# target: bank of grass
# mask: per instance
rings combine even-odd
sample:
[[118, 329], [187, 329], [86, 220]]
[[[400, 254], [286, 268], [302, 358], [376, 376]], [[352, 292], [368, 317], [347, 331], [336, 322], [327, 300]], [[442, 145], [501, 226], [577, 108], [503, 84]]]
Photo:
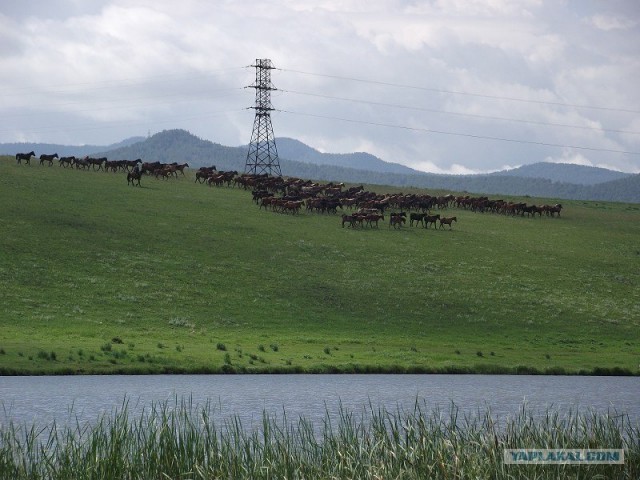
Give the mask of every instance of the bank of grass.
[[[552, 411], [536, 415], [524, 408], [514, 417], [497, 421], [488, 410], [473, 416], [462, 416], [453, 405], [449, 412], [432, 411], [418, 403], [412, 411], [389, 411], [372, 407], [362, 412], [341, 411], [337, 417], [327, 414], [322, 425], [314, 425], [304, 418], [291, 419], [264, 414], [260, 425], [244, 426], [239, 418], [217, 419], [211, 405], [195, 406], [186, 399], [174, 404], [164, 402], [153, 404], [140, 414], [131, 414], [125, 401], [121, 410], [101, 416], [96, 423], [67, 427], [8, 424], [0, 429], [0, 471], [5, 479], [114, 479], [184, 478], [197, 479], [222, 478], [244, 479], [299, 478], [425, 478], [438, 479], [461, 478], [525, 479], [589, 478], [634, 479], [640, 477], [640, 430], [624, 416], [593, 412], [585, 413], [570, 412], [562, 415]], [[505, 465], [504, 449], [536, 449], [624, 449], [624, 465]]]
[[[0, 160], [0, 290], [0, 372], [4, 374], [205, 372], [422, 372], [638, 374], [640, 361], [640, 287], [640, 206], [634, 204], [564, 201], [562, 218], [516, 218], [451, 209], [446, 214], [459, 217], [452, 231], [416, 229], [342, 229], [338, 217], [304, 213], [296, 216], [260, 211], [247, 191], [231, 188], [212, 188], [194, 183], [192, 174], [166, 182], [144, 177], [142, 188], [128, 187], [122, 174], [19, 165], [6, 156]], [[527, 203], [556, 203], [553, 199], [526, 199]]]

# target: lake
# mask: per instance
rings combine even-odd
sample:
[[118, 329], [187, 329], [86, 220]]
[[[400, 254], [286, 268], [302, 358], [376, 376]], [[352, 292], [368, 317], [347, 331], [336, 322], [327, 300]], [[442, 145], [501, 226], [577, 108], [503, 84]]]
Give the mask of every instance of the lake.
[[628, 415], [633, 423], [640, 423], [640, 377], [474, 375], [155, 375], [151, 376], [117, 375], [113, 376], [0, 376], [0, 400], [4, 408], [0, 413], [0, 422], [44, 426], [55, 420], [58, 424], [93, 422], [102, 414], [107, 414], [121, 408], [126, 398], [130, 411], [139, 411], [153, 403], [189, 400], [195, 405], [210, 404], [221, 418], [238, 416], [246, 426], [260, 424], [264, 412], [294, 420], [302, 416], [314, 422], [321, 422], [327, 415], [335, 415], [342, 408], [358, 414], [368, 406], [411, 410], [418, 400], [421, 407], [448, 412], [453, 402], [465, 415], [489, 411], [497, 418], [514, 417], [524, 404], [529, 411], [542, 413], [548, 409], [560, 412], [610, 411]]

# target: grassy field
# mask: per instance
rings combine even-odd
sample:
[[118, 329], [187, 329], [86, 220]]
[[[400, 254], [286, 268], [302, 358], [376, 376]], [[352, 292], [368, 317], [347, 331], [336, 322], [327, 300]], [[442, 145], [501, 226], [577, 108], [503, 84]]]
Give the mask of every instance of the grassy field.
[[[192, 175], [167, 181], [143, 177], [142, 188], [128, 187], [124, 175], [53, 167], [17, 165], [11, 157], [0, 157], [0, 374], [204, 372], [424, 372], [640, 374], [640, 204], [565, 201], [561, 218], [521, 218], [448, 209], [459, 218], [452, 231], [415, 228], [389, 229], [386, 223], [377, 229], [342, 229], [339, 217], [314, 214], [286, 215], [258, 210], [248, 191], [195, 184]], [[525, 199], [527, 203], [557, 203], [552, 199]], [[399, 189], [369, 186], [369, 191], [395, 191]]]

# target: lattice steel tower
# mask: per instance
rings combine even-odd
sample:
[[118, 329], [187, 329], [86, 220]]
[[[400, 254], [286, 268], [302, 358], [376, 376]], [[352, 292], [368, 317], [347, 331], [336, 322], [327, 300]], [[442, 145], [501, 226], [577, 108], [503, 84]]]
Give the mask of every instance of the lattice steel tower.
[[254, 84], [249, 87], [256, 89], [255, 111], [255, 116], [252, 135], [246, 160], [245, 173], [257, 174], [282, 175], [280, 167], [270, 114], [273, 109], [271, 102], [271, 91], [276, 89], [271, 82], [271, 70], [275, 68], [269, 59], [256, 59], [254, 66], [256, 70], [256, 79]]

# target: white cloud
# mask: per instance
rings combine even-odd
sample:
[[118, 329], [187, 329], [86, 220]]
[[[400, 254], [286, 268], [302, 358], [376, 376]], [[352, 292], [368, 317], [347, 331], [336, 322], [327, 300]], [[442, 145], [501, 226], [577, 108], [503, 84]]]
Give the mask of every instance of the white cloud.
[[409, 163], [410, 167], [424, 172], [440, 174], [463, 175], [485, 173], [489, 173], [500, 169], [486, 171], [473, 168], [469, 168], [460, 164], [454, 163], [445, 168], [439, 166], [432, 162], [426, 161], [421, 162]]
[[595, 166], [592, 162], [581, 154], [572, 151], [566, 148], [559, 157], [549, 157], [545, 158], [544, 162], [557, 163], [561, 163], [578, 165], [587, 166]]
[[597, 28], [605, 31], [618, 30], [627, 30], [636, 27], [638, 24], [638, 20], [626, 17], [621, 17], [604, 14], [598, 14], [590, 17], [589, 22]]

